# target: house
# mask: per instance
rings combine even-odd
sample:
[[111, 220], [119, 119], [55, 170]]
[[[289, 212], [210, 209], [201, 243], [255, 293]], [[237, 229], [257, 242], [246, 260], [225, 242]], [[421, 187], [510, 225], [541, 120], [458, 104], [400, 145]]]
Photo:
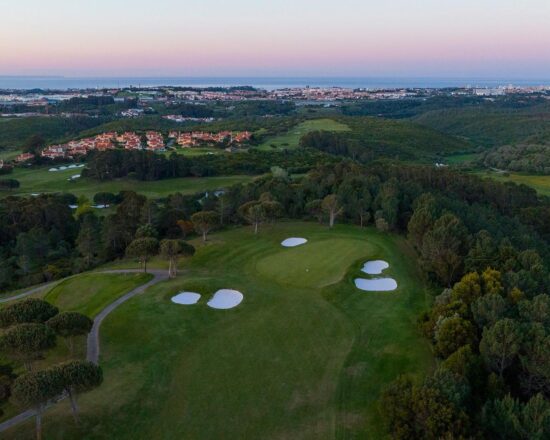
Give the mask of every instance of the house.
[[15, 161], [19, 163], [24, 162], [30, 160], [34, 158], [34, 155], [30, 153], [22, 153], [15, 158]]

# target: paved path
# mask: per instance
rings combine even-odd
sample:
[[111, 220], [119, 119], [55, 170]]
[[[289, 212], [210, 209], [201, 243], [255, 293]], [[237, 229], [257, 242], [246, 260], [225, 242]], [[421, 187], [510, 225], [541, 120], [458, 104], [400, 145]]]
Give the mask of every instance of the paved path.
[[[98, 364], [100, 351], [99, 336], [99, 331], [101, 324], [106, 317], [121, 304], [133, 297], [143, 292], [154, 284], [168, 279], [168, 274], [166, 270], [153, 270], [149, 271], [154, 277], [146, 283], [139, 286], [120, 297], [106, 307], [94, 318], [93, 327], [87, 338], [87, 360]], [[37, 413], [33, 410], [27, 410], [7, 420], [0, 424], [0, 433], [32, 417]], [[3, 298], [0, 302], [6, 302], [26, 297], [56, 283], [50, 283], [29, 290], [8, 298]], [[129, 270], [114, 270], [93, 273], [139, 273], [143, 271], [127, 269]], [[52, 404], [57, 403], [61, 398]]]

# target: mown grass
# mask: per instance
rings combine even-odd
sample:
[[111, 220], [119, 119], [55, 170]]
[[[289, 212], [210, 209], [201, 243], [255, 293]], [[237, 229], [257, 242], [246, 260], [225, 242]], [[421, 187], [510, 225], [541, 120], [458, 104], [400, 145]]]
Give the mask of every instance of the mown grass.
[[298, 147], [300, 138], [307, 133], [313, 131], [320, 130], [341, 132], [344, 131], [349, 131], [349, 126], [331, 119], [325, 119], [314, 119], [305, 121], [297, 125], [284, 134], [269, 138], [257, 147], [262, 150], [273, 151], [285, 149], [292, 149]]
[[251, 180], [253, 176], [224, 176], [193, 178], [189, 177], [159, 180], [155, 181], [140, 181], [127, 178], [101, 182], [91, 179], [82, 177], [71, 181], [67, 180], [72, 176], [81, 173], [82, 168], [77, 168], [53, 172], [48, 171], [50, 167], [45, 168], [17, 168], [8, 176], [19, 181], [21, 186], [17, 189], [10, 191], [0, 191], [0, 197], [5, 197], [9, 195], [20, 195], [27, 196], [33, 194], [44, 193], [67, 192], [79, 196], [84, 195], [91, 200], [97, 192], [110, 192], [117, 193], [123, 190], [134, 191], [151, 198], [159, 198], [175, 192], [180, 192], [186, 194], [191, 194], [201, 191], [212, 190]]
[[[214, 234], [207, 246], [200, 246], [192, 259], [186, 261], [178, 278], [158, 284], [122, 305], [106, 318], [101, 331], [101, 362], [106, 382], [98, 389], [81, 397], [82, 423], [78, 428], [71, 420], [66, 401], [48, 411], [44, 420], [46, 438], [257, 439], [261, 438], [302, 439], [383, 438], [384, 434], [376, 402], [381, 390], [401, 372], [419, 377], [432, 367], [432, 357], [427, 343], [416, 330], [416, 317], [428, 304], [429, 296], [416, 267], [415, 259], [403, 238], [349, 226], [339, 226], [332, 230], [316, 224], [285, 223], [263, 228], [257, 237], [247, 227]], [[366, 259], [385, 258], [391, 265], [386, 274], [398, 279], [399, 287], [395, 292], [378, 293], [358, 291], [352, 283]], [[239, 306], [230, 310], [213, 310], [205, 304], [218, 288], [235, 288], [246, 296]], [[171, 303], [170, 298], [183, 289], [197, 291], [203, 295], [198, 305], [182, 306]], [[30, 438], [34, 424], [29, 421], [5, 434], [14, 439]], [[280, 247], [280, 241], [290, 236], [304, 236], [310, 241], [302, 247], [288, 249]]]

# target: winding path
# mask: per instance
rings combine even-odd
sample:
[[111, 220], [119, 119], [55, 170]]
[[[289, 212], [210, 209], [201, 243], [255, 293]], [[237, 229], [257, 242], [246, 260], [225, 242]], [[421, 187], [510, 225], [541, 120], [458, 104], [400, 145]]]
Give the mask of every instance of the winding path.
[[[99, 331], [101, 324], [106, 317], [121, 304], [133, 297], [143, 292], [150, 287], [160, 282], [168, 279], [168, 272], [165, 270], [150, 270], [149, 273], [153, 275], [152, 279], [146, 283], [139, 286], [128, 292], [114, 301], [102, 310], [99, 314], [95, 316], [92, 328], [87, 339], [87, 360], [98, 365], [100, 352]], [[32, 409], [23, 412], [7, 420], [0, 424], [0, 433], [34, 416], [37, 413]], [[10, 297], [1, 299], [0, 303], [3, 303], [23, 298], [38, 292], [54, 285], [61, 281], [46, 284], [29, 290]], [[129, 269], [125, 270], [115, 270], [96, 272], [94, 273], [109, 273], [113, 274], [122, 273], [141, 273], [141, 270], [136, 270]], [[52, 403], [52, 405], [65, 398], [61, 397], [60, 399]]]

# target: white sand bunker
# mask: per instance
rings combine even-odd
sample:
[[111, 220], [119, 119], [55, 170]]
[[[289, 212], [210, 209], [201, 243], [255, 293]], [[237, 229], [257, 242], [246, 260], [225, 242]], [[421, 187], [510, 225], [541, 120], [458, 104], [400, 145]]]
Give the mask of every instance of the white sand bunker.
[[301, 245], [306, 243], [308, 239], [303, 238], [291, 237], [292, 238], [288, 238], [281, 242], [281, 245], [285, 247], [293, 247]]
[[367, 279], [357, 278], [355, 280], [355, 284], [358, 289], [366, 291], [394, 291], [397, 287], [397, 282], [392, 278], [385, 278]]
[[242, 293], [238, 291], [230, 289], [219, 289], [214, 295], [208, 302], [207, 305], [212, 308], [219, 309], [229, 309], [235, 307], [241, 303], [244, 297]]
[[201, 297], [201, 295], [197, 293], [193, 292], [182, 292], [178, 294], [171, 298], [171, 301], [177, 304], [189, 305], [196, 304], [199, 300]]
[[374, 261], [370, 261], [366, 262], [361, 270], [365, 273], [371, 275], [376, 275], [381, 274], [383, 270], [389, 268], [389, 264], [385, 261], [381, 260], [372, 260]]

